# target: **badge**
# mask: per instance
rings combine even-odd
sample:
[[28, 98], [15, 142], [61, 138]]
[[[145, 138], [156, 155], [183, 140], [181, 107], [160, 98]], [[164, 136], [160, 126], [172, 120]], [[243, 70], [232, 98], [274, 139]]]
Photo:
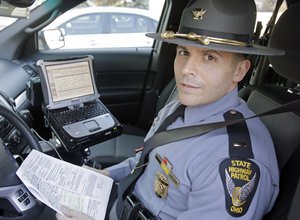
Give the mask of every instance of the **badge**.
[[193, 19], [198, 20], [204, 19], [203, 18], [204, 13], [205, 15], [206, 10], [202, 8], [196, 8], [192, 10], [193, 18]]
[[259, 168], [255, 162], [245, 159], [226, 159], [221, 162], [219, 169], [225, 192], [226, 204], [227, 211], [231, 216], [238, 217], [243, 216], [247, 211], [255, 194], [256, 190], [259, 180], [260, 176], [260, 172]]
[[178, 187], [179, 185], [179, 181], [172, 171], [173, 166], [172, 165], [169, 160], [165, 157], [162, 159], [162, 157], [158, 154], [156, 154], [155, 157], [156, 160], [160, 165], [165, 174], [170, 178], [173, 183], [174, 183], [175, 187]]
[[157, 197], [165, 199], [166, 198], [168, 194], [168, 190], [169, 186], [167, 177], [162, 173], [158, 172], [157, 172], [155, 177], [154, 184], [154, 190]]

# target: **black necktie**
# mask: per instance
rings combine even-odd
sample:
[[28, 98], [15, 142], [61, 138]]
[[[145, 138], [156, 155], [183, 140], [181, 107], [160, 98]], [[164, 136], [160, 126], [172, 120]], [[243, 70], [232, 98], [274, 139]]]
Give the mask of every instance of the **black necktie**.
[[[121, 180], [120, 179], [118, 190], [118, 198], [117, 211], [118, 215], [121, 212], [122, 202], [125, 197], [125, 196], [133, 187], [138, 178], [140, 177], [148, 163], [148, 156], [150, 152], [154, 147], [152, 146], [151, 141], [152, 137], [151, 136], [144, 144], [144, 148], [140, 158], [139, 162], [132, 171], [131, 174]], [[164, 121], [156, 131], [154, 135], [159, 132], [163, 131], [179, 117], [184, 115], [184, 111], [186, 106], [182, 105], [179, 105], [178, 107], [173, 113], [166, 117]]]
[[174, 122], [177, 118], [182, 116], [183, 118], [185, 109], [186, 106], [182, 105], [179, 105], [175, 111], [173, 113], [166, 117], [166, 118], [156, 131], [155, 134], [160, 132], [166, 130], [166, 128]]

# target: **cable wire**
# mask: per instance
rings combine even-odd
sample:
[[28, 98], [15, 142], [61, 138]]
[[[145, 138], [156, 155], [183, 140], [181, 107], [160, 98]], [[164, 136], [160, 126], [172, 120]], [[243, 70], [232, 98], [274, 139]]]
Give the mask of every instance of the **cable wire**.
[[51, 142], [46, 140], [39, 135], [32, 127], [31, 130], [40, 140], [41, 140], [50, 146], [56, 153], [59, 158], [59, 159], [63, 160], [63, 159], [55, 147]]

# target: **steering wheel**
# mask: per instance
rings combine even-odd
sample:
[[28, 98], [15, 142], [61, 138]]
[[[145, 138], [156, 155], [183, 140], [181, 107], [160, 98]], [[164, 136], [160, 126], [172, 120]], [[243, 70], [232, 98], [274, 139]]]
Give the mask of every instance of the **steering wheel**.
[[[0, 220], [17, 219], [23, 220], [27, 220], [37, 219], [37, 218], [43, 210], [44, 206], [36, 202], [35, 198], [31, 194], [18, 178], [16, 172], [19, 166], [9, 150], [5, 146], [1, 138], [0, 139], [0, 210], [4, 211], [0, 212]], [[41, 147], [38, 142], [37, 138], [33, 135], [30, 129], [24, 121], [14, 112], [10, 109], [4, 106], [0, 103], [0, 115], [2, 116], [18, 130], [27, 142], [30, 148], [35, 150], [42, 151]]]

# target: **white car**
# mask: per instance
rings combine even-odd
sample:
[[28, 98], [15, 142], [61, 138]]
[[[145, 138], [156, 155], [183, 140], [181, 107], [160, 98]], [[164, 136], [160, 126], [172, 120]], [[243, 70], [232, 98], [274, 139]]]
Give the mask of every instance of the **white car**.
[[[155, 32], [158, 24], [158, 19], [146, 10], [130, 8], [110, 7], [86, 7], [70, 10], [63, 14], [42, 30], [60, 29], [64, 38], [64, 45], [61, 49], [97, 48], [131, 47], [151, 47], [153, 43], [153, 39], [146, 37], [144, 33], [151, 32]], [[49, 37], [46, 32], [44, 32], [45, 38]]]

